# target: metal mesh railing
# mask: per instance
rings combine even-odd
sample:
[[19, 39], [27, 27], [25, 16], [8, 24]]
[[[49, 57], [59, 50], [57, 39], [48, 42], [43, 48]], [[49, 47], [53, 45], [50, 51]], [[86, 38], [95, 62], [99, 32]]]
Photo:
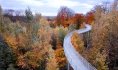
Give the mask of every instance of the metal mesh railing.
[[76, 31], [70, 32], [69, 35], [68, 33], [64, 39], [64, 51], [67, 58], [67, 59], [74, 70], [98, 70], [94, 67], [84, 58], [75, 50], [71, 42], [71, 37], [74, 32], [77, 32], [78, 34], [87, 32], [91, 30], [91, 26], [86, 24], [86, 26], [85, 24], [86, 28], [78, 30], [74, 30]]

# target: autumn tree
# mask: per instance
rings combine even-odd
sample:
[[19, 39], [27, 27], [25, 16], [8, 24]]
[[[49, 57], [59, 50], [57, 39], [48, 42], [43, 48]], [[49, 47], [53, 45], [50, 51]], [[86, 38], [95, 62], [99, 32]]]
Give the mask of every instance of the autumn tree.
[[[83, 57], [85, 57], [88, 61], [89, 62], [94, 66], [98, 69], [96, 70], [108, 70], [107, 60], [108, 54], [108, 49], [109, 45], [110, 41], [109, 43], [109, 37], [108, 39], [109, 35], [108, 32], [109, 34], [109, 25], [108, 21], [104, 21], [108, 19], [108, 16], [106, 19], [106, 15], [103, 11], [102, 8], [98, 6], [97, 10], [96, 8], [95, 17], [95, 22], [93, 26], [92, 34], [91, 35], [92, 39], [92, 43], [91, 47], [87, 49], [88, 48], [82, 50], [79, 45], [79, 52], [83, 51], [82, 53]], [[82, 42], [80, 39], [79, 44], [83, 42], [83, 40]], [[75, 38], [75, 42], [76, 40], [76, 39], [79, 37]], [[76, 46], [78, 46], [77, 43]], [[84, 48], [86, 47], [84, 46], [83, 46]]]
[[67, 33], [67, 29], [64, 29], [64, 27], [60, 27], [58, 31], [58, 39], [62, 46], [63, 44], [63, 42], [65, 37]]
[[7, 69], [7, 65], [8, 67], [11, 63], [14, 64], [15, 64], [15, 58], [13, 53], [11, 49], [8, 45], [3, 39], [1, 35], [0, 36], [0, 69], [2, 70], [6, 70]]
[[70, 24], [68, 28], [69, 32], [70, 32], [77, 29], [77, 25], [75, 24]]
[[66, 67], [67, 63], [66, 62], [66, 58], [64, 52], [63, 45], [63, 41], [66, 34], [68, 32], [67, 29], [61, 26], [59, 27], [57, 27], [52, 30], [53, 31], [51, 39], [51, 43], [55, 51], [55, 58], [57, 62], [59, 70], [64, 70], [68, 67]]
[[1, 6], [0, 7], [0, 31], [1, 33], [0, 34], [2, 34], [9, 29], [7, 27], [8, 23], [12, 22], [11, 21], [8, 17], [3, 16], [3, 12]]
[[68, 26], [70, 23], [68, 23], [68, 21], [73, 15], [74, 17], [74, 12], [69, 8], [65, 7], [61, 7], [57, 15], [56, 20], [58, 25]]
[[85, 20], [85, 19], [83, 14], [75, 14], [73, 18], [72, 17], [73, 24], [76, 24], [76, 29], [79, 29], [81, 24], [86, 21]]
[[3, 16], [2, 12], [3, 14], [2, 9], [0, 5], [0, 70], [6, 70], [8, 66], [12, 63], [13, 64], [15, 64], [15, 58], [13, 53], [12, 50], [5, 41], [4, 38], [3, 34], [5, 33], [3, 32], [7, 32], [4, 30], [7, 30], [5, 26], [7, 24], [6, 20], [7, 22], [7, 19], [3, 17]]
[[87, 13], [85, 17], [86, 23], [91, 24], [93, 21], [94, 23], [94, 13], [95, 12], [91, 11]]
[[25, 10], [25, 15], [27, 19], [28, 23], [29, 22], [33, 20], [33, 15], [29, 7]]
[[115, 69], [113, 70], [117, 69], [118, 65], [117, 62], [118, 64], [118, 51], [117, 53], [118, 47], [118, 40], [117, 42], [118, 38], [118, 19], [117, 21], [118, 15], [117, 7], [118, 5], [118, 0], [114, 0], [113, 4], [112, 5], [110, 13], [108, 15], [109, 17], [108, 22], [109, 20], [109, 39], [110, 43], [108, 44], [110, 44], [109, 49], [109, 56], [108, 54], [109, 58], [108, 56], [109, 60], [109, 65], [108, 63], [109, 67], [109, 70], [111, 70]]
[[12, 9], [7, 9], [4, 14], [4, 16], [7, 16], [10, 17], [14, 15], [12, 14], [16, 11]]
[[100, 23], [100, 21], [99, 21], [101, 17], [102, 12], [103, 14], [103, 9], [101, 5], [97, 5], [97, 7], [96, 5], [94, 9], [95, 13], [94, 15], [95, 21], [95, 23]]
[[54, 47], [51, 47], [55, 50], [57, 47], [56, 48], [57, 44], [57, 35], [54, 33], [52, 33], [51, 38], [51, 45]]
[[1, 33], [2, 23], [2, 9], [0, 5], [0, 31]]
[[[109, 41], [107, 40], [109, 40], [108, 36], [109, 38], [108, 33], [109, 30], [107, 29], [109, 29], [108, 22], [104, 20], [108, 19], [106, 18], [106, 14], [104, 14], [104, 12], [101, 6], [97, 6], [94, 15], [95, 13], [94, 17], [95, 15], [95, 23], [93, 24], [92, 35], [91, 33], [92, 41], [92, 47], [91, 45], [92, 49], [91, 47], [88, 51], [84, 52], [86, 53], [84, 54], [87, 60], [93, 64], [91, 65], [93, 65], [99, 70], [108, 70], [107, 60], [108, 52]], [[86, 54], [87, 52], [88, 54], [89, 55]]]
[[0, 32], [4, 31], [2, 30], [3, 26], [3, 20], [2, 17], [3, 19], [2, 13], [2, 9], [0, 5]]
[[107, 53], [109, 44], [108, 32], [109, 30], [108, 31], [108, 26], [109, 25], [103, 23], [106, 23], [108, 22], [104, 22], [102, 23], [104, 24], [100, 23], [99, 22], [99, 26], [97, 26], [98, 24], [95, 24], [95, 25], [92, 32], [93, 32], [92, 35], [92, 46], [91, 47], [87, 49], [88, 48], [85, 48], [83, 41], [81, 40], [82, 39], [77, 36], [78, 35], [73, 35], [71, 40], [73, 44], [73, 46], [77, 49], [80, 54], [81, 52], [81, 56], [82, 54], [84, 58], [85, 57], [88, 61], [89, 62], [94, 66], [98, 69], [96, 70], [108, 70], [107, 60], [108, 52]]
[[[3, 24], [4, 34], [2, 31], [0, 34], [0, 57], [0, 69], [3, 70], [13, 70], [15, 69], [14, 66], [17, 66], [19, 70], [58, 70], [55, 54], [50, 43], [51, 39], [51, 29], [47, 20], [44, 18], [40, 16], [36, 21], [35, 23], [30, 22], [30, 24], [28, 25], [24, 25], [26, 24], [20, 25], [22, 24], [18, 22], [16, 23], [9, 21], [9, 19], [3, 18], [2, 22]], [[28, 13], [27, 14], [29, 21], [31, 21], [30, 19], [31, 13], [32, 12]], [[2, 36], [4, 42], [1, 42], [1, 35]], [[0, 14], [0, 18], [1, 16], [3, 14]], [[27, 12], [29, 12], [28, 10]], [[0, 29], [1, 31], [1, 27]]]
[[[49, 66], [50, 68], [50, 66], [46, 64], [48, 60], [48, 64], [52, 64], [53, 65], [52, 61], [55, 59], [52, 51], [52, 53], [50, 53], [52, 48], [50, 43], [50, 39], [51, 39], [49, 35], [50, 35], [50, 28], [47, 21], [43, 18], [41, 18], [39, 23], [31, 23], [30, 30], [29, 27], [25, 26], [24, 27], [22, 26], [18, 23], [15, 24], [11, 23], [8, 25], [10, 30], [8, 31], [9, 35], [6, 33], [6, 35], [4, 35], [5, 39], [8, 44], [12, 49], [16, 57], [17, 61], [17, 66], [21, 69], [33, 69], [37, 70], [37, 69], [41, 70], [45, 70], [47, 65], [48, 68]], [[55, 64], [57, 63], [55, 61], [54, 67], [55, 65], [55, 70], [56, 70], [56, 68], [58, 69]], [[31, 31], [26, 31], [29, 30]], [[49, 50], [50, 48], [50, 52]]]
[[77, 52], [82, 54], [84, 52], [85, 46], [84, 48], [84, 43], [82, 39], [77, 33], [73, 33], [72, 37], [71, 38], [71, 42], [74, 47], [77, 51]]
[[[89, 62], [90, 61], [98, 70], [114, 70], [118, 68], [116, 68], [117, 64], [117, 56], [118, 58], [117, 54], [118, 55], [116, 50], [118, 49], [117, 46], [118, 45], [117, 42], [118, 34], [117, 36], [118, 32], [117, 33], [118, 29], [118, 26], [117, 21], [118, 23], [117, 17], [118, 19], [117, 15], [118, 16], [116, 8], [117, 7], [117, 2], [115, 2], [112, 6], [110, 12], [105, 13], [102, 7], [98, 6], [98, 8], [96, 8], [95, 15], [95, 22], [93, 26], [92, 35], [92, 48], [88, 51], [91, 53], [89, 53], [87, 58]], [[92, 52], [93, 50], [94, 52], [94, 53]], [[115, 3], [116, 5], [114, 5]]]
[[2, 14], [2, 9], [0, 5], [0, 17]]
[[66, 65], [67, 63], [66, 58], [64, 52], [64, 48], [63, 50], [62, 45], [60, 48], [58, 44], [58, 49], [55, 50], [55, 54], [56, 60], [58, 64], [59, 69], [61, 70], [66, 69]]
[[55, 51], [50, 48], [49, 51], [49, 55], [50, 53], [49, 57], [50, 56], [47, 61], [46, 68], [46, 70], [59, 70], [58, 64], [56, 58], [56, 54], [53, 52]]
[[40, 22], [40, 20], [42, 16], [40, 13], [36, 13], [34, 18], [36, 22]]

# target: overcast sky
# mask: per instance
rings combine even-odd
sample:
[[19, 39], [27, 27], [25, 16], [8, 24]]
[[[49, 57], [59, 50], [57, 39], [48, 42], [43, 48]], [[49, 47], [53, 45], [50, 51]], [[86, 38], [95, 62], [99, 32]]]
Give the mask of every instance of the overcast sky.
[[110, 2], [114, 0], [0, 0], [0, 5], [1, 5], [3, 9], [9, 9], [20, 10], [24, 10], [28, 7], [30, 7], [33, 12], [38, 12], [36, 13], [40, 12], [42, 15], [49, 16], [53, 16], [57, 15], [57, 13], [60, 7], [62, 6], [66, 6], [70, 8], [76, 12], [79, 13], [84, 13], [84, 14], [89, 11], [96, 5], [100, 4], [106, 1], [110, 1]]

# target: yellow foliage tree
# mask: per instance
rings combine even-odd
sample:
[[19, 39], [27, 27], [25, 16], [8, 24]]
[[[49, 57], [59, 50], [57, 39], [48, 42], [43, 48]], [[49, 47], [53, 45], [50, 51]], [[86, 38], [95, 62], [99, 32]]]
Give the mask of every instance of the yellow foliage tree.
[[[25, 69], [35, 69], [39, 68], [39, 70], [45, 70], [46, 66], [48, 67], [46, 68], [51, 67], [45, 63], [47, 62], [45, 61], [48, 61], [48, 64], [52, 64], [53, 66], [52, 60], [53, 60], [55, 59], [51, 57], [54, 52], [51, 53], [49, 52], [53, 50], [48, 51], [50, 50], [48, 49], [52, 49], [51, 45], [50, 44], [50, 39], [51, 41], [50, 34], [50, 28], [47, 21], [43, 18], [42, 19], [41, 17], [40, 22], [35, 23], [31, 23], [27, 26], [21, 26], [20, 23], [15, 23], [17, 24], [11, 23], [9, 24], [8, 27], [10, 30], [3, 34], [6, 34], [4, 35], [5, 39], [8, 44], [12, 49], [15, 54], [17, 62], [16, 60], [16, 62], [19, 67]], [[56, 62], [54, 62], [54, 65], [56, 69]], [[48, 58], [52, 58], [52, 59], [49, 60]]]
[[64, 54], [64, 51], [62, 47], [59, 48], [55, 50], [55, 55], [58, 65], [59, 68], [62, 69], [66, 66], [66, 58]]
[[74, 33], [71, 38], [71, 42], [75, 49], [80, 53], [82, 53], [84, 50], [84, 44], [82, 40], [78, 34], [76, 33]]

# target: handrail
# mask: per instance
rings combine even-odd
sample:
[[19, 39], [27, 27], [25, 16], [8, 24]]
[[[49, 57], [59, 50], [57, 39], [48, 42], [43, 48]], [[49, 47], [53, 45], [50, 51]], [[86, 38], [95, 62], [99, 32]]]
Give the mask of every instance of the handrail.
[[63, 43], [64, 49], [65, 54], [67, 58], [67, 59], [74, 70], [98, 70], [94, 67], [84, 58], [75, 50], [71, 42], [71, 37], [74, 32], [77, 32], [79, 34], [87, 32], [91, 30], [92, 28], [90, 25], [86, 24], [85, 25], [86, 28], [81, 29], [73, 31], [67, 34], [64, 39], [64, 45]]

